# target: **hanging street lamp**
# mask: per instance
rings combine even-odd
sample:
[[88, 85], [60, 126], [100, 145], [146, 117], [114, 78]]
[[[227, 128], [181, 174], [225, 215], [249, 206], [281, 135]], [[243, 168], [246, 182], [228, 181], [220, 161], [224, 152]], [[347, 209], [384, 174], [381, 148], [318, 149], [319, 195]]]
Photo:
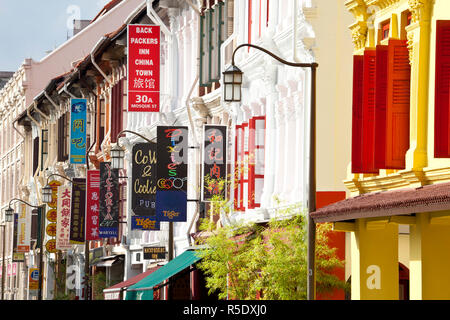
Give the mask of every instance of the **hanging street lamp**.
[[114, 169], [123, 169], [124, 167], [124, 160], [125, 152], [123, 147], [119, 143], [119, 137], [120, 137], [122, 133], [130, 133], [138, 136], [146, 141], [150, 143], [154, 143], [154, 142], [142, 135], [133, 131], [127, 130], [123, 130], [117, 134], [116, 139], [117, 143], [116, 144], [111, 150], [111, 168]]
[[223, 72], [223, 93], [224, 101], [231, 102], [241, 102], [242, 71], [235, 65], [235, 54], [237, 50], [243, 47], [251, 47], [264, 52], [285, 65], [304, 68], [310, 68], [311, 72], [311, 89], [310, 124], [310, 135], [309, 152], [310, 156], [309, 173], [308, 215], [307, 220], [308, 229], [307, 236], [307, 268], [308, 272], [307, 287], [307, 296], [308, 300], [315, 300], [315, 245], [316, 229], [314, 221], [310, 218], [310, 213], [315, 211], [316, 207], [316, 170], [315, 166], [316, 150], [316, 128], [316, 74], [318, 63], [300, 63], [287, 61], [281, 58], [264, 48], [251, 44], [241, 44], [234, 49], [232, 56], [232, 62], [230, 67]]
[[55, 176], [61, 177], [62, 178], [72, 183], [72, 180], [64, 176], [57, 174], [52, 174], [47, 178], [47, 182], [46, 186], [41, 189], [41, 196], [42, 202], [47, 204], [51, 203], [53, 199], [52, 200], [53, 196], [52, 195], [53, 191], [52, 187], [49, 185], [49, 181], [50, 177]]
[[223, 93], [224, 101], [229, 102], [237, 102], [241, 101], [241, 94], [242, 78], [243, 72], [233, 64], [223, 72], [224, 95]]

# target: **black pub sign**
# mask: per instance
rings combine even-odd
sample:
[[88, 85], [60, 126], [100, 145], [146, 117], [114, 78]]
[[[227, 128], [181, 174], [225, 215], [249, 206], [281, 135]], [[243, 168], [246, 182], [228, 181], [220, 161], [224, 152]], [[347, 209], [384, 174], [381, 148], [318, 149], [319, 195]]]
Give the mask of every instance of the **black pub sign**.
[[156, 143], [138, 143], [133, 146], [132, 153], [133, 157], [132, 162], [132, 182], [131, 205], [134, 215], [139, 216], [156, 216], [156, 184], [157, 180], [156, 169], [157, 164], [156, 147], [157, 147]]

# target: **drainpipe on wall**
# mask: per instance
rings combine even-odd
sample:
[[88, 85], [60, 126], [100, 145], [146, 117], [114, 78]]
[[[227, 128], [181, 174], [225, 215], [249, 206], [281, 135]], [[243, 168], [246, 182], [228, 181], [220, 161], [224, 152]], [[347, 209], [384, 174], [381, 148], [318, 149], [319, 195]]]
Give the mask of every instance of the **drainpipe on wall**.
[[[189, 121], [191, 127], [192, 135], [194, 139], [194, 145], [195, 147], [200, 147], [196, 132], [195, 125], [192, 118], [191, 110], [189, 102], [196, 85], [199, 80], [200, 68], [200, 47], [198, 44], [197, 68], [197, 72], [195, 80], [193, 81], [192, 85], [185, 102]], [[195, 213], [190, 222], [186, 235], [190, 247], [193, 244], [191, 238], [190, 233], [194, 224], [198, 218], [200, 209], [200, 205], [199, 201], [196, 201], [196, 206]], [[189, 5], [197, 14], [199, 18], [201, 11], [188, 0], [185, 0]], [[198, 184], [200, 187], [201, 183], [201, 161], [199, 161]], [[198, 151], [199, 152], [202, 150], [199, 148]]]
[[[38, 128], [39, 145], [39, 149], [41, 148], [42, 140], [41, 128], [42, 128], [38, 121], [32, 117], [30, 113], [31, 109], [36, 109], [36, 103], [34, 100], [33, 105], [31, 108], [27, 108], [27, 115], [30, 119]], [[41, 164], [41, 157], [38, 157], [38, 165], [35, 172], [33, 172], [33, 179], [36, 187], [36, 191], [37, 191], [37, 182], [36, 177], [38, 172], [39, 172]], [[37, 199], [38, 201], [37, 203], [41, 202], [40, 201], [40, 196], [39, 192], [36, 192]]]
[[147, 16], [152, 20], [158, 25], [159, 25], [166, 38], [168, 45], [168, 73], [172, 75], [172, 84], [169, 84], [170, 77], [167, 77], [167, 83], [166, 88], [172, 88], [173, 92], [170, 96], [170, 108], [169, 113], [172, 109], [177, 97], [177, 83], [178, 75], [176, 74], [177, 70], [174, 70], [175, 62], [174, 64], [175, 54], [175, 47], [173, 38], [174, 38], [173, 34], [167, 27], [153, 8], [153, 4], [154, 0], [147, 0], [146, 5], [147, 3]]
[[[103, 77], [108, 83], [111, 87], [113, 86], [112, 82], [110, 79], [103, 71], [95, 61], [94, 53], [98, 48], [103, 41], [107, 39], [107, 37], [102, 37], [96, 44], [91, 51], [90, 54], [91, 61], [94, 66], [97, 70]], [[109, 125], [108, 129], [109, 129], [107, 133], [105, 135], [103, 140], [100, 144], [101, 150], [103, 157], [104, 161], [106, 159], [106, 155], [104, 151], [104, 143], [108, 140], [106, 139], [110, 136], [110, 132], [111, 128]]]

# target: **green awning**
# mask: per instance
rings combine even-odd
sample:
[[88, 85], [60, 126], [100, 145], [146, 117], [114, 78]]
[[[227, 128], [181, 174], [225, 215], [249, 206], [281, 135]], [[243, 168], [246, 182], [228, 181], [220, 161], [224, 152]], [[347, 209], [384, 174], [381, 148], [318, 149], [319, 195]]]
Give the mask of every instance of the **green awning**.
[[159, 284], [181, 271], [200, 260], [201, 259], [197, 254], [195, 250], [188, 250], [183, 253], [172, 260], [145, 278], [133, 285], [127, 288], [126, 296], [126, 300], [153, 300], [153, 287]]

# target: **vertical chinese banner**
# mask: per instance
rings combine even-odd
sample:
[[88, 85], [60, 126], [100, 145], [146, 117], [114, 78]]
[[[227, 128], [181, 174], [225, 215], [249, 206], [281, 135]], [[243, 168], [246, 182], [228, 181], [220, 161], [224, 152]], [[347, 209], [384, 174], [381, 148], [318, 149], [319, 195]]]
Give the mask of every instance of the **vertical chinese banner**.
[[148, 25], [128, 25], [128, 105], [128, 112], [159, 112], [160, 106], [160, 26]]
[[30, 246], [31, 224], [31, 214], [27, 214], [27, 209], [24, 204], [20, 204], [19, 207], [18, 223], [17, 242], [17, 252], [22, 252], [26, 253], [30, 250]]
[[226, 166], [227, 136], [227, 126], [223, 125], [204, 125], [204, 146], [202, 170], [202, 201], [211, 201], [214, 196], [219, 196], [224, 200], [226, 196], [226, 178], [227, 170]]
[[71, 164], [85, 164], [86, 150], [86, 119], [87, 99], [71, 99], [70, 127], [70, 155], [69, 159]]
[[119, 197], [119, 188], [118, 169], [112, 169], [110, 162], [102, 162], [100, 165], [100, 197], [99, 232], [100, 238], [109, 238], [118, 237]]
[[85, 235], [85, 225], [86, 185], [86, 179], [82, 178], [74, 178], [72, 184], [72, 195], [70, 229], [70, 243], [75, 244], [80, 244], [84, 243]]
[[87, 170], [87, 189], [86, 196], [87, 194], [86, 203], [86, 240], [91, 241], [100, 239], [99, 234], [99, 214], [100, 186], [100, 170]]
[[158, 157], [157, 166], [156, 217], [158, 221], [180, 222], [185, 222], [187, 219], [187, 174], [188, 152], [188, 127], [175, 127], [157, 126], [157, 153]]
[[56, 242], [56, 246], [57, 250], [64, 250], [71, 249], [70, 238], [69, 240], [70, 232], [71, 206], [72, 190], [70, 185], [66, 185], [58, 187], [57, 213], [57, 225]]
[[45, 228], [47, 236], [51, 238], [45, 245], [48, 252], [52, 253], [56, 253], [56, 238], [55, 240], [57, 229], [56, 225], [57, 221], [57, 213], [58, 187], [62, 185], [59, 181], [53, 180], [49, 182], [49, 185], [52, 189], [52, 201], [48, 205], [49, 209], [46, 215], [46, 220], [47, 224]]

